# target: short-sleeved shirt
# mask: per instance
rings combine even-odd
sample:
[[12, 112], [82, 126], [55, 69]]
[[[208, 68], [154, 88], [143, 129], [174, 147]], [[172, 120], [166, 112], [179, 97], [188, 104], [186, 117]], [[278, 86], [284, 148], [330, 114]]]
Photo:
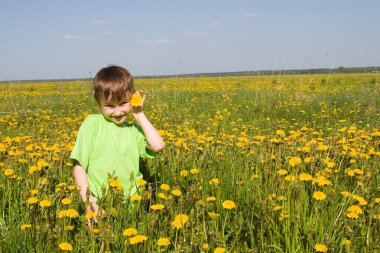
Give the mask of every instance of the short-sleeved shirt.
[[155, 157], [157, 153], [147, 150], [147, 143], [141, 127], [135, 124], [130, 124], [126, 122], [124, 124], [118, 125], [108, 120], [101, 114], [92, 114], [87, 117], [80, 127], [77, 136], [76, 142], [72, 151], [70, 158], [77, 161], [86, 171], [90, 190], [96, 200], [98, 200], [102, 194], [102, 186], [107, 186], [107, 182], [110, 176], [116, 179], [121, 183], [126, 196], [132, 196], [136, 191], [136, 180], [142, 179], [142, 175], [139, 171], [139, 158], [150, 158]]

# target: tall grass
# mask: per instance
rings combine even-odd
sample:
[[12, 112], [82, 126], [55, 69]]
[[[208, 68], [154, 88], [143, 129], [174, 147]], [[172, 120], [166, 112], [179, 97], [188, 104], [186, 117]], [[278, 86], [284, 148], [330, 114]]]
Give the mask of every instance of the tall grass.
[[[88, 114], [99, 112], [91, 96], [91, 83], [80, 82], [0, 84], [0, 252], [56, 252], [63, 251], [84, 252], [228, 252], [375, 252], [380, 250], [380, 178], [379, 174], [380, 138], [380, 81], [378, 74], [347, 75], [265, 76], [209, 78], [159, 79], [137, 79], [137, 89], [149, 90], [144, 111], [160, 131], [167, 145], [163, 153], [155, 159], [144, 161], [144, 172], [147, 185], [140, 186], [139, 197], [124, 199], [118, 188], [112, 186], [115, 179], [110, 178], [110, 190], [99, 202], [104, 211], [95, 223], [87, 218], [74, 181], [69, 157], [80, 124]], [[155, 181], [157, 189], [146, 187]], [[149, 199], [153, 190], [156, 198]]]

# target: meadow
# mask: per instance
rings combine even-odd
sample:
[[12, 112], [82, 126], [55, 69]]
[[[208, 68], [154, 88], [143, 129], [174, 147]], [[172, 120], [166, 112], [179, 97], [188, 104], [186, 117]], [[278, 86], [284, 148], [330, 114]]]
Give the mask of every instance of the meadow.
[[[74, 81], [27, 83], [0, 83], [0, 252], [242, 252], [380, 252], [380, 74], [336, 74], [332, 75], [297, 75], [147, 79], [135, 79], [136, 88], [149, 91], [144, 110], [165, 140], [167, 146], [157, 158], [142, 161], [145, 180], [138, 181], [139, 193], [124, 200], [116, 178], [108, 178], [109, 190], [99, 202], [104, 211], [94, 223], [94, 213], [85, 213], [72, 173], [72, 165], [69, 158], [79, 126], [87, 115], [98, 112], [89, 81]], [[150, 198], [154, 181], [156, 183], [155, 198]]]

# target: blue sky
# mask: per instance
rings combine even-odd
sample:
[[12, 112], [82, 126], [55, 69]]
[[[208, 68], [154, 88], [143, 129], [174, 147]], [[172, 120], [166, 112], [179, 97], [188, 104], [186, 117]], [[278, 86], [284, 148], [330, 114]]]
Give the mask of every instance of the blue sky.
[[92, 76], [101, 68], [110, 64], [124, 65], [135, 75], [189, 74], [203, 72], [245, 71], [316, 68], [326, 68], [380, 65], [380, 0], [320, 0], [316, 1], [274, 0], [260, 1], [248, 0], [66, 0], [0, 0], [0, 80], [12, 80], [64, 78], [87, 78]]

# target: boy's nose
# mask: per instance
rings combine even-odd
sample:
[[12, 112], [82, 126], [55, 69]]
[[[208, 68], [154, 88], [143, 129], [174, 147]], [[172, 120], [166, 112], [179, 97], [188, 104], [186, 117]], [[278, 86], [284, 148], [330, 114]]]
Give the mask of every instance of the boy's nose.
[[116, 115], [120, 115], [124, 114], [123, 109], [122, 111], [121, 107], [116, 107], [114, 113]]

